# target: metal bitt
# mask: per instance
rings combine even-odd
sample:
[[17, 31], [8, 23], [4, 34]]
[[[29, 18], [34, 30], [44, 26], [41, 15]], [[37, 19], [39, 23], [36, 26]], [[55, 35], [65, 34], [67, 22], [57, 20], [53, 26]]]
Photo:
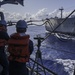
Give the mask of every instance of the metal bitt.
[[[42, 66], [43, 65], [42, 58], [42, 54], [40, 50], [41, 42], [44, 38], [38, 36], [33, 39], [37, 40], [38, 44], [37, 45], [38, 48], [36, 54], [35, 60], [34, 64], [33, 65], [33, 70], [35, 66], [37, 71], [37, 75], [39, 75], [39, 72], [43, 72], [44, 74], [45, 75], [46, 75], [45, 69], [44, 68], [40, 69], [42, 68], [39, 68], [39, 65], [35, 63], [35, 62], [39, 62], [39, 59]], [[32, 73], [34, 72], [32, 70], [31, 75], [34, 75]], [[36, 64], [36, 66], [35, 65]]]

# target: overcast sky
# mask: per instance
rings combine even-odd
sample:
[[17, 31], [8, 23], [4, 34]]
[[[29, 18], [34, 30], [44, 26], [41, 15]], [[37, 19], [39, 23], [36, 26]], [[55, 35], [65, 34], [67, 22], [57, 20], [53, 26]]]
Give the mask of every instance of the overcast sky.
[[38, 16], [42, 18], [52, 16], [50, 17], [54, 16], [58, 16], [56, 14], [57, 12], [59, 17], [58, 9], [62, 7], [64, 8], [64, 12], [63, 15], [66, 15], [75, 9], [75, 0], [24, 0], [24, 6], [21, 6], [19, 3], [18, 5], [6, 4], [1, 7], [1, 11], [2, 9], [8, 19], [13, 19], [16, 18], [16, 19], [20, 18], [18, 19], [23, 18], [32, 17], [33, 18], [37, 18]]

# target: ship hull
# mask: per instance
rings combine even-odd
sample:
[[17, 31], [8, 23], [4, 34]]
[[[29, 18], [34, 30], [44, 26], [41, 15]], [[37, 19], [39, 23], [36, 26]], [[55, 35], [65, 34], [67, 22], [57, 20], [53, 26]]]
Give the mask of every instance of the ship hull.
[[[62, 34], [75, 34], [75, 18], [69, 18], [66, 21], [64, 21], [64, 18], [60, 18], [60, 19], [59, 18], [51, 18], [48, 23], [45, 25], [46, 30], [50, 32], [53, 32], [53, 33], [62, 33]], [[64, 21], [64, 23], [62, 23]], [[62, 23], [62, 24], [61, 23]], [[58, 27], [57, 26], [58, 26]], [[57, 27], [57, 28], [56, 28]]]

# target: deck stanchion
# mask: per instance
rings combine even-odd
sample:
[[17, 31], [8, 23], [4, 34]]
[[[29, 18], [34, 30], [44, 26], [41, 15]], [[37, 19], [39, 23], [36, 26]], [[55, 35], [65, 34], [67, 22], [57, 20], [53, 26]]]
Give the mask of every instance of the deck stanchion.
[[[45, 38], [41, 38], [42, 37], [38, 36], [33, 39], [37, 40], [38, 44], [37, 45], [38, 48], [36, 54], [35, 60], [37, 63], [40, 59], [40, 61], [43, 66], [42, 55], [42, 54], [40, 50], [41, 43], [41, 39], [42, 40]], [[38, 75], [39, 71], [38, 73], [39, 69], [39, 65], [37, 64], [36, 68], [37, 72], [37, 75]], [[43, 68], [44, 75], [46, 75], [45, 69]], [[36, 63], [34, 61], [33, 68], [34, 69]], [[31, 75], [34, 74], [32, 73], [33, 71], [31, 73]]]

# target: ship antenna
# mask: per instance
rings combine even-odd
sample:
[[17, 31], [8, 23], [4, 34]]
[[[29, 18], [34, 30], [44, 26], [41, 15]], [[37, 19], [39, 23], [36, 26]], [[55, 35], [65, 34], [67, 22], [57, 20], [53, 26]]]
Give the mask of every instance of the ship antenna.
[[59, 10], [61, 11], [61, 19], [62, 17], [62, 11], [64, 10], [62, 6]]

